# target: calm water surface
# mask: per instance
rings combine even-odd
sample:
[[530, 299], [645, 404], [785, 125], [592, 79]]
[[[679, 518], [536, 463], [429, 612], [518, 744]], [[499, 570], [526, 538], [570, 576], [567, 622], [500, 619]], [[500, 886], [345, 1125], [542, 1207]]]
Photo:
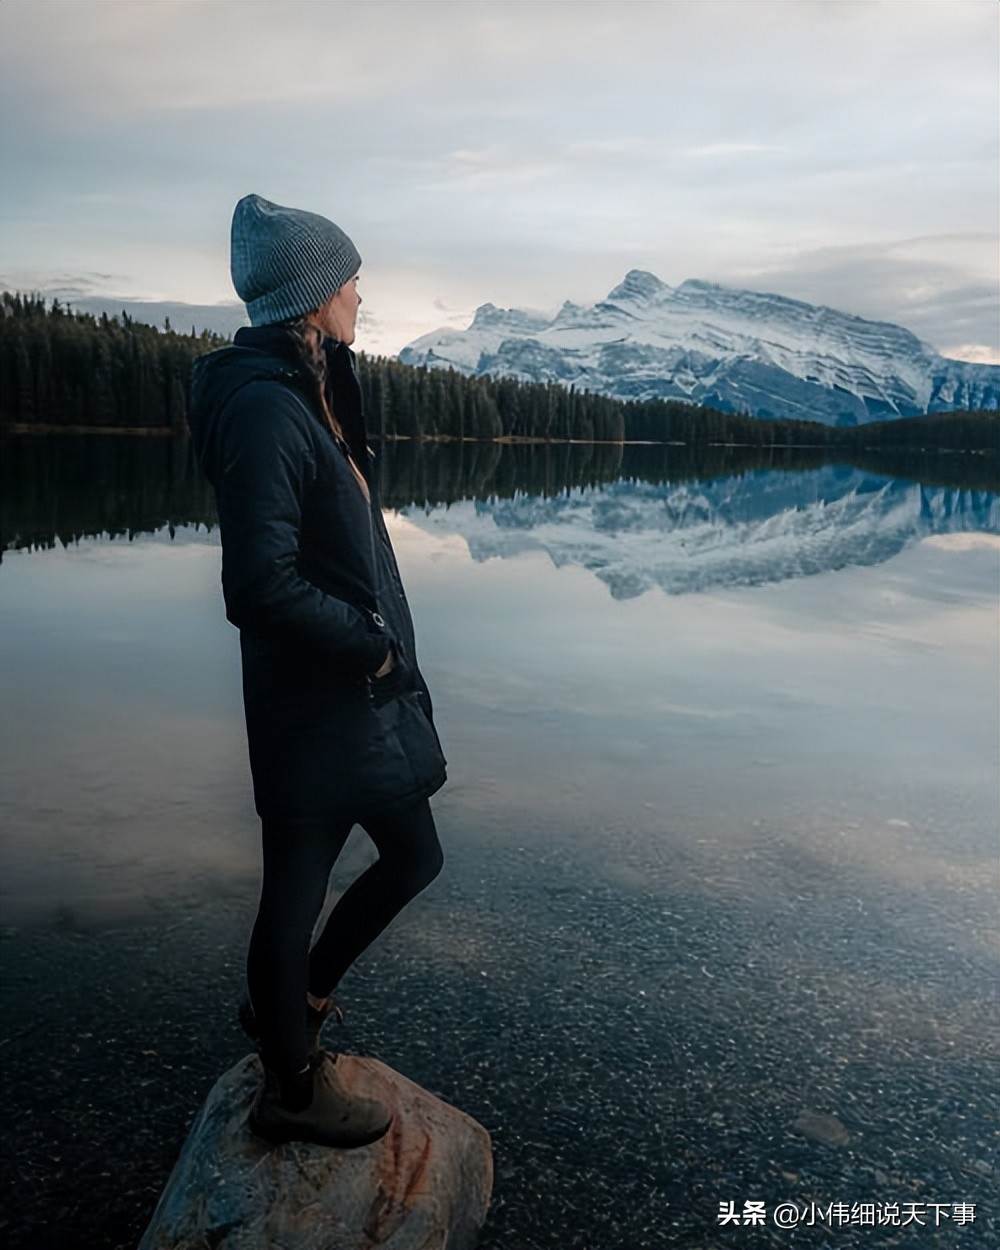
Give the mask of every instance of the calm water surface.
[[[997, 1226], [997, 801], [1000, 496], [949, 460], [949, 486], [818, 461], [681, 463], [676, 448], [525, 450], [482, 445], [386, 450], [388, 522], [407, 587], [451, 780], [433, 799], [446, 870], [354, 967], [342, 987], [352, 1031], [344, 1047], [370, 1051], [483, 1122], [492, 1133], [498, 1174], [483, 1246], [621, 1250], [676, 1245], [994, 1246]], [[238, 634], [224, 619], [212, 501], [179, 445], [139, 440], [60, 440], [10, 445], [3, 470], [0, 811], [8, 1098], [30, 1125], [9, 1232], [33, 1245], [131, 1246], [142, 1231], [195, 1113], [216, 1078], [248, 1050], [232, 1019], [257, 898], [259, 854], [240, 697]], [[897, 1222], [746, 1229], [718, 1226], [719, 1203], [899, 1203]], [[375, 854], [359, 828], [334, 871], [328, 905]], [[62, 1052], [62, 1079], [40, 1091], [30, 1076], [41, 1043]], [[975, 1219], [961, 1224], [929, 1204], [975, 1203]], [[136, 1128], [136, 1086], [147, 1122]]]

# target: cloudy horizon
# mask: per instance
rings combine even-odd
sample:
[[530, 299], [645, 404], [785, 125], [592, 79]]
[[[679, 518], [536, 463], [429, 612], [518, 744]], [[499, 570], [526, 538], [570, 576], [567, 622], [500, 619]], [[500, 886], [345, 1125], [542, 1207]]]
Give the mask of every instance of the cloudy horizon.
[[349, 232], [363, 257], [357, 350], [394, 354], [422, 333], [466, 326], [481, 303], [555, 312], [565, 299], [593, 305], [634, 268], [650, 270], [672, 287], [692, 278], [775, 293], [904, 326], [948, 357], [1000, 364], [997, 306], [997, 8], [991, 1], [760, 0], [659, 3], [337, 3], [77, 0], [73, 5], [12, 3], [0, 6], [0, 93], [5, 121], [0, 288], [38, 291], [77, 304], [150, 300], [182, 310], [202, 306], [243, 318], [229, 275], [229, 225], [234, 203], [249, 191], [327, 215]]

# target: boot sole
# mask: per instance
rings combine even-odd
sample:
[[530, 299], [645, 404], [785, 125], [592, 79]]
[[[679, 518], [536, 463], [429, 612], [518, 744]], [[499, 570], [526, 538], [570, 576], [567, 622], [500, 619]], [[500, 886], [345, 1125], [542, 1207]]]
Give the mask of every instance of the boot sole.
[[251, 1108], [246, 1121], [248, 1128], [256, 1135], [274, 1144], [281, 1144], [293, 1141], [304, 1141], [333, 1148], [349, 1149], [368, 1145], [382, 1138], [389, 1130], [395, 1117], [391, 1117], [384, 1127], [364, 1137], [355, 1136], [337, 1140], [310, 1129], [309, 1125], [281, 1124], [263, 1124], [259, 1122]]

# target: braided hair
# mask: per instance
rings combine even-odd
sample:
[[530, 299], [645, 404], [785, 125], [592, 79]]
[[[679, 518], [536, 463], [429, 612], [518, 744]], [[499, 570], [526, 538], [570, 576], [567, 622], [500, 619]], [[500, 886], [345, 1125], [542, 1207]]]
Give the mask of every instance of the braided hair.
[[316, 387], [316, 401], [325, 420], [338, 443], [343, 449], [349, 464], [366, 499], [370, 502], [370, 491], [366, 480], [350, 454], [349, 445], [340, 422], [333, 411], [329, 401], [327, 382], [327, 360], [322, 345], [323, 333], [310, 319], [312, 313], [308, 312], [280, 323], [290, 334], [297, 349], [300, 359], [314, 379]]

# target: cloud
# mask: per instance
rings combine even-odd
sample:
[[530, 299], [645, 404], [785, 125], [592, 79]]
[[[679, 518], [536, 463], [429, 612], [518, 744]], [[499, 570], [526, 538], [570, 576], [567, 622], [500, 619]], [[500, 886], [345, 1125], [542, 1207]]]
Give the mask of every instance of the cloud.
[[357, 336], [381, 337], [383, 333], [382, 323], [376, 314], [369, 310], [363, 305], [358, 309], [357, 324]]
[[442, 313], [458, 323], [480, 303], [547, 307], [598, 299], [631, 267], [648, 268], [673, 284], [688, 277], [759, 286], [906, 325], [931, 342], [993, 352], [996, 206], [996, 9], [971, 0], [909, 6], [903, 23], [896, 3], [718, 2], [708, 4], [532, 3], [325, 4], [170, 0], [116, 5], [77, 0], [72, 4], [0, 5], [0, 113], [19, 120], [5, 129], [2, 273], [32, 275], [40, 288], [204, 304], [231, 299], [227, 233], [233, 203], [248, 190], [327, 214], [349, 231], [380, 282], [367, 327], [383, 347], [437, 327]]
[[951, 346], [945, 345], [942, 349], [942, 355], [957, 360], [962, 360], [973, 363], [1000, 365], [1000, 349], [993, 345], [964, 343]]
[[439, 296], [432, 299], [432, 308], [444, 315], [444, 320], [447, 325], [454, 325], [465, 329], [471, 321], [474, 310], [468, 306], [455, 306]]
[[720, 142], [694, 147], [678, 149], [678, 155], [696, 158], [724, 158], [764, 152], [782, 152], [788, 150], [781, 145], [757, 143], [725, 142]]
[[[996, 316], [997, 282], [978, 275], [987, 273], [995, 257], [997, 238], [983, 231], [917, 236], [879, 242], [819, 248], [792, 253], [780, 265], [748, 266], [717, 281], [763, 289], [902, 325], [945, 355], [996, 364], [1000, 355], [1000, 327]], [[959, 348], [945, 346], [964, 343], [985, 355], [971, 355]]]
[[86, 296], [106, 290], [112, 285], [129, 281], [124, 275], [107, 272], [51, 273], [43, 271], [8, 270], [0, 273], [0, 288], [12, 291], [44, 291], [48, 297], [57, 297], [61, 300], [77, 296]]

